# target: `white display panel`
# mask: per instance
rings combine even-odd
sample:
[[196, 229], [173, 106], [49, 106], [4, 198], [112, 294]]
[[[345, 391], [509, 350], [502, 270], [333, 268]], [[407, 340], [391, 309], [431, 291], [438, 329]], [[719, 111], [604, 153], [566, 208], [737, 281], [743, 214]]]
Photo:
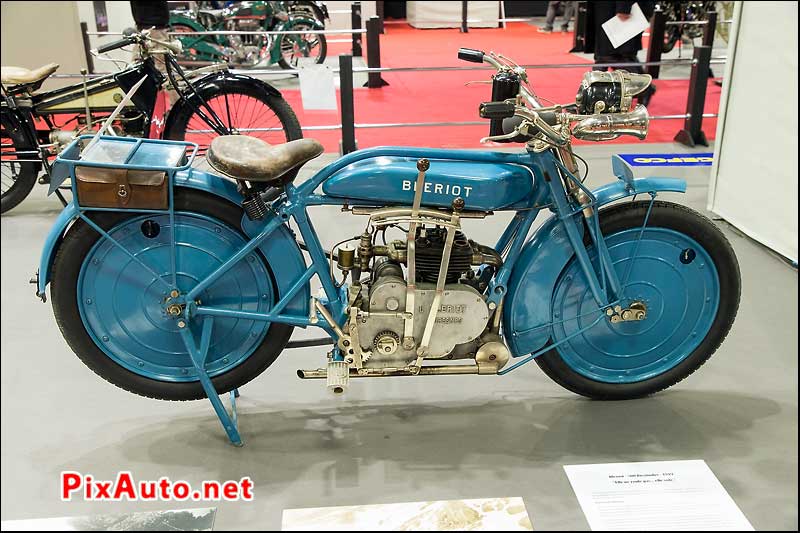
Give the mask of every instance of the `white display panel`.
[[[461, 26], [462, 3], [450, 1], [443, 2], [423, 1], [409, 1], [406, 3], [407, 9], [407, 22], [412, 26], [418, 28], [456, 28]], [[497, 20], [500, 17], [501, 3], [497, 1], [469, 1], [467, 11], [468, 27], [499, 27]]]
[[795, 262], [798, 256], [797, 159], [797, 26], [798, 6], [796, 2], [736, 2], [731, 42], [721, 103], [708, 205], [709, 210], [717, 214], [749, 236]]

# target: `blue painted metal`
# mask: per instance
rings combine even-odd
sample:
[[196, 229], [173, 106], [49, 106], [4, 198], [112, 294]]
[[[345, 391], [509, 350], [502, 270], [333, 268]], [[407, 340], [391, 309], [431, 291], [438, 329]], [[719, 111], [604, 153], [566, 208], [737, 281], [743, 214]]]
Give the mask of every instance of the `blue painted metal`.
[[[523, 201], [532, 193], [534, 180], [530, 169], [518, 164], [472, 161], [459, 154], [460, 159], [434, 159], [433, 155], [429, 156], [431, 163], [426, 175], [421, 205], [449, 208], [456, 197], [464, 198], [466, 210], [500, 210]], [[413, 201], [418, 159], [411, 157], [377, 156], [353, 163], [337, 172], [323, 183], [323, 192], [329, 196], [352, 198], [385, 204], [410, 205]]]
[[[530, 354], [502, 373], [525, 364], [550, 347], [545, 346], [557, 331], [556, 343], [566, 352], [595, 335], [601, 323], [603, 306], [617, 304], [627, 287], [640, 287], [639, 274], [647, 270], [633, 262], [631, 285], [620, 284], [617, 273], [628, 239], [607, 250], [596, 215], [585, 218], [595, 244], [589, 252], [584, 244], [583, 210], [565, 192], [559, 173], [574, 182], [589, 196], [591, 210], [633, 194], [686, 191], [685, 181], [667, 178], [634, 178], [631, 168], [619, 157], [611, 162], [619, 180], [590, 192], [548, 152], [515, 154], [483, 151], [393, 147], [381, 147], [349, 153], [298, 186], [289, 184], [263, 221], [241, 220], [246, 237], [216, 221], [190, 212], [175, 211], [174, 187], [197, 189], [239, 206], [242, 197], [231, 181], [189, 167], [162, 166], [170, 181], [170, 204], [167, 210], [122, 210], [135, 216], [104, 233], [87, 257], [79, 279], [78, 294], [82, 319], [96, 342], [114, 361], [143, 376], [170, 381], [200, 380], [232, 441], [240, 443], [235, 417], [231, 419], [212, 387], [210, 379], [242, 362], [262, 340], [271, 321], [304, 327], [313, 324], [334, 335], [320, 315], [309, 317], [310, 279], [316, 275], [325, 293], [319, 300], [339, 323], [344, 320], [348, 291], [335, 285], [321, 244], [305, 210], [312, 205], [392, 205], [412, 203], [417, 159], [430, 159], [424, 205], [449, 208], [454, 197], [461, 196], [470, 210], [514, 210], [518, 212], [496, 244], [504, 253], [504, 264], [488, 279], [487, 300], [496, 304], [504, 300], [503, 329], [514, 357]], [[158, 169], [169, 141], [135, 140], [123, 163], [90, 164], [79, 160], [77, 144], [66, 149], [56, 165], [56, 175], [74, 178], [74, 165]], [[53, 253], [70, 222], [78, 216], [93, 225], [87, 209], [70, 203], [49, 234], [40, 263], [40, 293], [47, 287]], [[183, 295], [174, 300], [186, 307], [178, 318], [163, 317], [165, 290], [176, 286]], [[156, 220], [164, 229], [161, 238], [147, 239], [136, 226], [146, 219]], [[287, 221], [294, 219], [308, 248], [312, 263], [307, 267]], [[548, 206], [555, 214], [528, 240], [527, 234], [541, 209]], [[650, 229], [638, 229], [644, 259], [673, 249], [651, 251]], [[186, 321], [186, 328], [176, 328], [177, 320]], [[277, 294], [271, 289], [270, 276], [275, 279]], [[687, 278], [697, 286], [697, 276]], [[343, 356], [334, 350], [334, 360]]]
[[591, 191], [597, 200], [597, 205], [601, 206], [617, 200], [639, 194], [646, 194], [652, 192], [671, 192], [686, 193], [686, 184], [685, 180], [674, 178], [651, 177], [633, 179], [630, 184], [621, 181], [611, 182]]
[[213, 317], [208, 317], [203, 320], [200, 346], [198, 347], [189, 328], [184, 328], [179, 331], [186, 350], [190, 356], [202, 386], [216, 413], [231, 443], [236, 446], [242, 446], [243, 444], [238, 428], [238, 418], [235, 403], [235, 393], [231, 393], [232, 408], [233, 418], [227, 411], [221, 401], [211, 380], [205, 371], [214, 321]]
[[[554, 341], [572, 337], [557, 348], [563, 360], [577, 372], [593, 380], [610, 383], [631, 383], [649, 379], [672, 369], [697, 348], [710, 329], [718, 309], [720, 288], [718, 275], [713, 261], [701, 245], [684, 234], [664, 228], [647, 228], [642, 236], [639, 227], [606, 236], [605, 240], [616, 269], [620, 272], [628, 268], [629, 263], [634, 262], [625, 289], [625, 297], [620, 304], [624, 307], [634, 300], [646, 302], [647, 318], [642, 321], [612, 323], [607, 318], [586, 329], [587, 318], [570, 319], [597, 309], [588, 292], [584, 277], [573, 261], [556, 284], [553, 300], [553, 318], [564, 319], [553, 327]], [[681, 260], [681, 253], [687, 249], [695, 250], [696, 258], [686, 265]], [[588, 252], [596, 258], [596, 250], [592, 247]], [[575, 336], [577, 330], [584, 330]]]
[[[526, 244], [513, 269], [503, 310], [503, 322], [505, 337], [513, 356], [517, 357], [535, 352], [543, 347], [552, 336], [552, 323], [551, 308], [553, 291], [559, 276], [575, 254], [575, 248], [570, 240], [567, 230], [568, 226], [556, 217], [550, 217]], [[684, 180], [669, 178], [636, 178], [629, 187], [622, 180], [610, 183], [591, 191], [597, 207], [636, 194], [667, 191], [672, 192], [685, 192], [686, 184]], [[583, 225], [578, 217], [568, 217], [574, 227], [581, 243]], [[613, 299], [605, 303], [609, 305], [616, 303]], [[590, 260], [586, 268], [593, 268]]]
[[[174, 382], [196, 381], [198, 377], [191, 358], [184, 348], [180, 335], [179, 323], [184, 320], [192, 329], [199, 328], [202, 317], [185, 321], [183, 316], [169, 316], [166, 311], [171, 287], [171, 234], [169, 215], [145, 215], [127, 220], [110, 230], [107, 238], [99, 239], [84, 261], [77, 284], [78, 306], [86, 329], [95, 342], [112, 360], [134, 373], [156, 380]], [[203, 305], [223, 310], [268, 313], [275, 301], [269, 271], [259, 255], [252, 253], [222, 277], [198, 291], [190, 291], [195, 285], [247, 243], [240, 233], [217, 220], [198, 214], [176, 213], [177, 288], [189, 301], [200, 300]], [[205, 370], [211, 377], [227, 372], [248, 358], [261, 343], [268, 329], [268, 322], [237, 318], [216, 319], [214, 326], [214, 342], [206, 352]], [[144, 220], [153, 220], [162, 229], [155, 238], [145, 237], [140, 229]]]

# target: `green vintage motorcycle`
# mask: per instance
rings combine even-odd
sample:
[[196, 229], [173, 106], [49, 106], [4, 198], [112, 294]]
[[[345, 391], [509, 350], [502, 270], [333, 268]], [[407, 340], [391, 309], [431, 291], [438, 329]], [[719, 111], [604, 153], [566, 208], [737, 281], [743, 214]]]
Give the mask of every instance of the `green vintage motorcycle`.
[[[223, 62], [237, 68], [250, 68], [278, 63], [283, 69], [293, 69], [304, 63], [323, 63], [327, 53], [326, 35], [317, 32], [324, 29], [323, 22], [318, 18], [293, 9], [289, 2], [271, 1], [246, 1], [232, 3], [221, 9], [196, 8], [191, 10], [172, 11], [170, 15], [170, 30], [176, 33], [186, 33], [186, 37], [177, 35], [183, 46], [183, 52], [178, 59], [180, 63], [196, 65]], [[243, 32], [233, 34], [197, 35], [193, 33], [212, 32]], [[257, 34], [264, 31], [274, 32], [283, 31], [305, 33], [271, 34]]]

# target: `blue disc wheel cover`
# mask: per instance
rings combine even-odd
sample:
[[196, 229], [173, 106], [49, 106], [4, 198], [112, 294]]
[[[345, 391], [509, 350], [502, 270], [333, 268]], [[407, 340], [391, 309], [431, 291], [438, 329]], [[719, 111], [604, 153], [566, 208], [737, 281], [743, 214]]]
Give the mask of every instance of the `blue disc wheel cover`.
[[[644, 302], [647, 309], [645, 320], [612, 323], [607, 315], [592, 327], [556, 347], [562, 359], [575, 371], [592, 380], [609, 383], [633, 383], [653, 378], [675, 367], [696, 349], [710, 330], [718, 310], [720, 286], [716, 267], [707, 252], [693, 239], [679, 232], [662, 228], [645, 229], [631, 264], [641, 228], [613, 233], [605, 238], [616, 271], [624, 286], [622, 299], [619, 304], [624, 308], [634, 301]], [[553, 341], [557, 342], [592, 324], [601, 312], [597, 307], [577, 261], [573, 260], [563, 273], [554, 292], [553, 309]], [[597, 263], [596, 252], [593, 247], [588, 250], [593, 263]], [[630, 269], [626, 283], [625, 274]]]
[[[179, 317], [170, 316], [166, 311], [172, 278], [170, 215], [142, 215], [126, 220], [108, 230], [108, 234], [154, 273], [148, 271], [106, 238], [100, 238], [84, 259], [79, 277], [77, 291], [78, 305], [84, 326], [99, 348], [114, 361], [130, 371], [151, 379], [172, 382], [196, 381], [198, 377], [178, 330]], [[184, 294], [244, 246], [246, 241], [241, 234], [218, 220], [194, 213], [175, 213], [175, 268], [179, 291]], [[274, 300], [270, 274], [259, 254], [251, 253], [198, 296], [199, 303], [227, 309], [267, 313]], [[268, 322], [228, 318], [215, 318], [205, 370], [212, 377], [226, 372], [246, 360], [261, 343], [268, 329]], [[196, 317], [189, 322], [198, 344], [201, 319]], [[163, 282], [152, 274], [157, 273]]]

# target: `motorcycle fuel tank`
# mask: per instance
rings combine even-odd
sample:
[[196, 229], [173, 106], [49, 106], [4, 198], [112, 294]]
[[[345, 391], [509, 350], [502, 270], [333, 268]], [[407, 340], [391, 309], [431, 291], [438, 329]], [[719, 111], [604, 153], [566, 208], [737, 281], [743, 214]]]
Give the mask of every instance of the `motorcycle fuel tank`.
[[[532, 194], [534, 176], [530, 169], [520, 164], [468, 160], [438, 159], [430, 157], [430, 167], [426, 173], [422, 202], [422, 206], [450, 208], [454, 199], [461, 197], [465, 202], [465, 209], [480, 211], [500, 210], [522, 202]], [[323, 191], [327, 196], [373, 201], [378, 205], [412, 205], [418, 172], [416, 166], [418, 158], [397, 156], [383, 156], [377, 155], [353, 163], [342, 168], [323, 183]]]

